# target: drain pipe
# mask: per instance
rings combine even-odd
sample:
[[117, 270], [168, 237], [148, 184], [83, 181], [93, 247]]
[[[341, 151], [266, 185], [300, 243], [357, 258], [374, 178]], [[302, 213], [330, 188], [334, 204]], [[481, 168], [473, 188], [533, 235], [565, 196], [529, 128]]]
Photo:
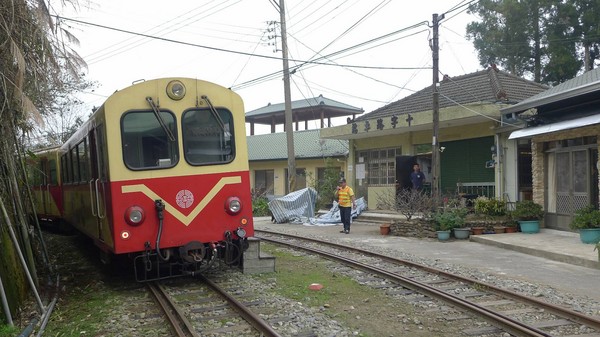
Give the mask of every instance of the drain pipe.
[[57, 301], [58, 297], [57, 294], [53, 299], [48, 308], [45, 314], [43, 315], [42, 322], [37, 335], [36, 337], [41, 337], [43, 334], [46, 326], [48, 322], [54, 307]]
[[2, 303], [3, 310], [5, 313], [7, 321], [8, 326], [12, 326], [14, 325], [12, 319], [11, 313], [8, 304], [6, 296], [5, 289], [4, 289], [1, 277], [0, 278], [0, 295]]
[[35, 317], [31, 322], [17, 337], [26, 337], [30, 336], [33, 331], [35, 326], [37, 325], [38, 321]]

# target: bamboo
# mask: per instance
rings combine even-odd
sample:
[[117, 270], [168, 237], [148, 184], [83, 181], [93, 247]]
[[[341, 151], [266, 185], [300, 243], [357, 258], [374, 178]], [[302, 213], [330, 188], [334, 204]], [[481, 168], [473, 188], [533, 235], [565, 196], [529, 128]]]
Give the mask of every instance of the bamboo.
[[38, 305], [42, 314], [45, 312], [45, 309], [38, 292], [35, 284], [32, 278], [31, 274], [19, 245], [19, 243], [12, 226], [11, 221], [4, 205], [4, 200], [0, 195], [0, 207], [2, 211], [4, 217], [12, 240], [19, 257], [20, 261], [22, 265], [35, 297]]
[[13, 324], [11, 312], [9, 307], [8, 304], [4, 287], [2, 281], [1, 276], [0, 279], [0, 296], [2, 303], [4, 313], [5, 311], [6, 320], [7, 318], [7, 323], [9, 326], [13, 326]]

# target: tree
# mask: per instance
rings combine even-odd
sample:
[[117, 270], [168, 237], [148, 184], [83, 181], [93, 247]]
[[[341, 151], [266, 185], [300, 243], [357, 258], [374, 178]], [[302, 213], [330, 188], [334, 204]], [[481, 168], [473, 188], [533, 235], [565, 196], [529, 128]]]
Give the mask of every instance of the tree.
[[583, 62], [579, 57], [577, 50], [577, 43], [581, 34], [578, 23], [578, 17], [576, 7], [570, 4], [563, 4], [559, 3], [550, 7], [545, 24], [546, 30], [545, 47], [547, 61], [542, 71], [542, 75], [541, 82], [551, 85], [559, 84], [564, 81], [575, 77], [580, 69], [582, 68]]
[[[27, 289], [24, 274], [26, 268], [37, 286], [37, 266], [35, 257], [41, 254], [33, 254], [30, 236], [31, 231], [27, 222], [28, 206], [24, 170], [17, 157], [23, 153], [23, 135], [27, 134], [36, 123], [41, 123], [43, 114], [49, 112], [59, 101], [59, 93], [63, 87], [66, 76], [75, 81], [79, 79], [79, 70], [84, 64], [81, 58], [69, 47], [70, 43], [77, 42], [69, 32], [57, 26], [50, 16], [44, 0], [15, 0], [0, 2], [0, 51], [0, 101], [0, 180], [0, 202], [3, 207], [0, 216], [0, 246], [2, 250], [0, 257], [0, 271], [2, 275], [3, 285], [11, 295], [9, 306], [13, 312], [24, 299]], [[21, 271], [15, 257], [17, 248], [22, 251], [27, 265]], [[14, 240], [10, 232], [12, 228], [18, 237]], [[42, 240], [39, 234], [35, 239]], [[3, 313], [8, 317], [10, 313]]]
[[475, 48], [478, 52], [478, 57], [481, 65], [485, 66], [491, 63], [495, 63], [510, 72], [518, 76], [522, 76], [526, 74], [534, 74], [535, 80], [539, 82], [540, 72], [536, 65], [540, 63], [540, 54], [535, 52], [540, 49], [539, 32], [539, 11], [536, 5], [538, 1], [531, 1], [523, 2], [516, 0], [483, 0], [470, 5], [469, 11], [479, 16], [481, 20], [467, 24], [467, 37], [472, 40]]
[[481, 20], [467, 24], [467, 37], [472, 40], [478, 54], [480, 64], [485, 66], [490, 63], [495, 63], [517, 76], [532, 76], [534, 81], [554, 85], [575, 77], [580, 71], [593, 69], [594, 62], [599, 56], [600, 31], [597, 24], [600, 20], [600, 5], [597, 0], [554, 1], [548, 0], [483, 0], [470, 5], [469, 11], [477, 15]]
[[572, 2], [580, 24], [575, 27], [577, 36], [581, 36], [584, 52], [583, 51], [584, 70], [590, 70], [594, 68], [594, 61], [600, 58], [600, 28], [597, 23], [600, 22], [600, 3], [596, 0], [573, 0]]

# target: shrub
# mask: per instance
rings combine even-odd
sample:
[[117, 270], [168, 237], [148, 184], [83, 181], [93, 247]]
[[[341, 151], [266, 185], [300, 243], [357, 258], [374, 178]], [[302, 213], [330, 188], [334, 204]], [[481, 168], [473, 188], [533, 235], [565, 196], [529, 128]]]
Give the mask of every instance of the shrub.
[[377, 194], [377, 202], [378, 208], [393, 210], [400, 213], [405, 216], [407, 220], [411, 220], [413, 216], [419, 215], [423, 218], [429, 218], [433, 208], [434, 208], [434, 200], [426, 193], [409, 189], [400, 189], [395, 193], [391, 190]]
[[443, 231], [461, 227], [464, 225], [466, 216], [468, 211], [464, 208], [455, 208], [451, 209], [444, 209], [433, 214], [433, 219], [435, 223], [436, 230], [441, 230]]
[[600, 210], [596, 209], [593, 205], [589, 205], [576, 211], [573, 219], [569, 225], [571, 229], [579, 229], [600, 228]]
[[544, 211], [542, 206], [536, 203], [531, 200], [523, 200], [525, 201], [520, 201], [516, 203], [515, 209], [512, 213], [513, 217], [519, 220], [538, 220], [542, 219], [544, 215]]
[[269, 209], [268, 204], [269, 201], [265, 194], [258, 191], [253, 190], [252, 193], [252, 204], [253, 216], [267, 216], [272, 215]]
[[506, 201], [493, 198], [489, 198], [482, 196], [475, 199], [474, 204], [475, 213], [490, 216], [502, 216], [506, 215]]
[[[341, 176], [340, 168], [334, 165], [333, 158], [326, 158], [325, 163], [326, 166], [324, 172], [324, 176], [318, 181], [311, 172], [306, 174], [308, 186], [312, 187], [317, 191], [318, 195], [316, 203], [316, 210], [327, 208], [329, 209], [334, 200], [334, 192], [338, 184], [338, 182]], [[356, 196], [357, 200], [358, 196]]]

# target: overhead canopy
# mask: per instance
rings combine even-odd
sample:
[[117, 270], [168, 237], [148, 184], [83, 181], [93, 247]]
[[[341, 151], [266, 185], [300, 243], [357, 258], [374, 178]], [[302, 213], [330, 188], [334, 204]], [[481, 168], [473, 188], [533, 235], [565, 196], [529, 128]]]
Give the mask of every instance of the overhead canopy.
[[[353, 106], [326, 98], [321, 95], [317, 97], [304, 99], [291, 102], [293, 121], [296, 123], [303, 121], [321, 120], [321, 128], [325, 127], [324, 120], [330, 120], [331, 118], [351, 116], [350, 119], [354, 119], [357, 114], [362, 114], [365, 110]], [[245, 118], [246, 122], [251, 124], [252, 129], [255, 124], [272, 125], [272, 132], [274, 132], [275, 125], [281, 125], [285, 124], [285, 103], [279, 103], [277, 104], [270, 104], [266, 106], [246, 113]]]
[[512, 132], [508, 139], [515, 139], [534, 136], [537, 135], [576, 128], [600, 123], [600, 114], [593, 115], [570, 120], [562, 121], [550, 124], [532, 127], [519, 130]]

